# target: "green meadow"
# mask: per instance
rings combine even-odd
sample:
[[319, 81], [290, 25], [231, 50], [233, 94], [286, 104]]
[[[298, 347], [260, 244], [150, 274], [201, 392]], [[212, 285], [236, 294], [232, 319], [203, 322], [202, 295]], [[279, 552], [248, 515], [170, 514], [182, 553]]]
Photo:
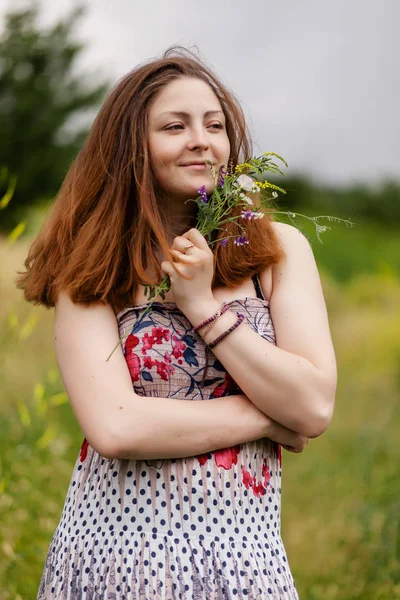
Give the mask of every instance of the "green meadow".
[[[354, 228], [332, 223], [332, 230], [322, 234], [322, 245], [315, 237], [312, 226], [307, 228], [320, 270], [337, 357], [339, 376], [336, 409], [332, 423], [324, 435], [310, 442], [302, 455], [284, 454], [282, 530], [291, 566], [302, 600], [394, 600], [400, 597], [400, 317], [400, 238], [398, 231], [358, 222]], [[24, 303], [21, 292], [14, 287], [13, 279], [27, 252], [28, 242], [21, 238], [11, 245], [4, 237], [0, 242], [0, 507], [0, 600], [31, 600], [35, 598], [48, 546], [60, 516], [72, 469], [82, 438], [61, 383], [52, 347], [52, 311]]]

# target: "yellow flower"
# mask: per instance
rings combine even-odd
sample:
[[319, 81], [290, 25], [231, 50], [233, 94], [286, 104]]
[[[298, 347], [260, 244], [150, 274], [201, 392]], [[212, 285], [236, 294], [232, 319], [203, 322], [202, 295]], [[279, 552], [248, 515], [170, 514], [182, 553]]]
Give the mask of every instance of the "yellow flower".
[[238, 165], [235, 167], [235, 174], [240, 174], [246, 171], [250, 168], [250, 169], [254, 167], [251, 164], [247, 163], [243, 163]]
[[281, 192], [282, 193], [287, 193], [283, 189], [267, 181], [263, 181], [263, 182], [258, 181], [254, 183], [260, 188], [263, 189], [268, 189], [277, 190]]

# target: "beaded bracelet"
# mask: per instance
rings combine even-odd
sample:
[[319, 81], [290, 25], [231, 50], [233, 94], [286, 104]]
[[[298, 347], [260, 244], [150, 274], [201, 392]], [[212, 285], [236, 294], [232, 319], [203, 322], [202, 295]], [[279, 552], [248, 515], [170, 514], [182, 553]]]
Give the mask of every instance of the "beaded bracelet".
[[205, 320], [195, 327], [192, 330], [196, 332], [206, 325], [215, 320], [220, 316], [229, 309], [229, 305], [224, 302], [221, 308], [213, 315], [207, 319]]
[[211, 349], [215, 347], [218, 343], [230, 333], [239, 326], [244, 319], [244, 315], [239, 313], [236, 313], [238, 317], [238, 319], [228, 330], [224, 332], [213, 341], [208, 344], [207, 345], [209, 349]]
[[219, 317], [222, 315], [228, 310], [229, 306], [227, 305], [225, 306], [224, 306], [216, 313], [215, 318], [216, 319], [213, 319], [209, 325], [202, 334], [203, 338], [205, 338], [207, 334], [208, 333], [209, 333], [216, 323]]

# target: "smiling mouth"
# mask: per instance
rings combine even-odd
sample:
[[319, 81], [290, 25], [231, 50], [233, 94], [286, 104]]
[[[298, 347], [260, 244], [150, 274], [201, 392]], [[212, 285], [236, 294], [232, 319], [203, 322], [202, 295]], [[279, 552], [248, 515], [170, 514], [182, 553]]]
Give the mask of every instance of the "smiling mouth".
[[[207, 163], [204, 162], [200, 163], [191, 163], [183, 165], [180, 166], [187, 168], [191, 168], [199, 170], [203, 170], [207, 168], [209, 168], [209, 166]], [[215, 165], [213, 164], [212, 166], [214, 167]]]

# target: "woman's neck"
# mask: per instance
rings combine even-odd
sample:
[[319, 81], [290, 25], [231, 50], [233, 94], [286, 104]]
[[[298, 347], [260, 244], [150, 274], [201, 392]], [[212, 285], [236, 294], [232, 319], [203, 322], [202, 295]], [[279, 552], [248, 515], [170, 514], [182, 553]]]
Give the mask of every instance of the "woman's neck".
[[179, 214], [173, 214], [173, 213], [169, 215], [168, 222], [166, 225], [168, 241], [172, 246], [173, 239], [177, 236], [182, 235], [190, 229], [196, 226], [196, 215], [191, 215], [191, 216]]

